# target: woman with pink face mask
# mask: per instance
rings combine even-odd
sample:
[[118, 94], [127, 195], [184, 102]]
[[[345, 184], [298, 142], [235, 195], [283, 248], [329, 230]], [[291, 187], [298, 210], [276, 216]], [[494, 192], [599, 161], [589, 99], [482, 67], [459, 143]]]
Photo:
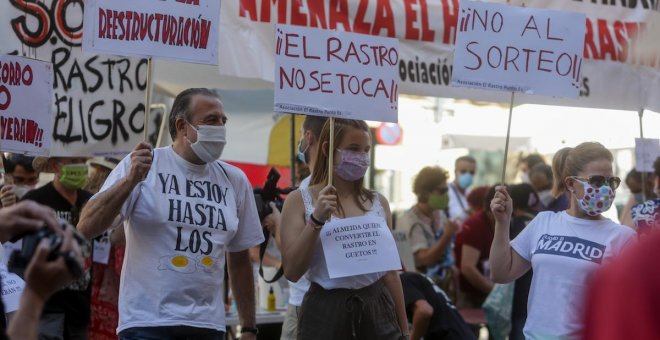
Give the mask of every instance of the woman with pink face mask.
[[[292, 192], [285, 201], [282, 213], [282, 225], [286, 225], [281, 234], [283, 265], [286, 277], [294, 282], [304, 275], [310, 280], [311, 286], [303, 299], [298, 324], [298, 339], [407, 339], [409, 334], [400, 279], [395, 271], [379, 272], [331, 278], [321, 242], [321, 231], [327, 222], [358, 217], [368, 217], [372, 220], [380, 222], [380, 230], [391, 230], [392, 219], [388, 201], [381, 194], [364, 188], [364, 176], [370, 164], [371, 139], [366, 122], [357, 120], [335, 119], [334, 128], [334, 149], [329, 151], [330, 121], [326, 123], [320, 135], [318, 151], [309, 187]], [[330, 152], [334, 153], [332, 185], [328, 185]], [[355, 243], [348, 242], [348, 246], [352, 248]]]
[[540, 212], [515, 239], [509, 242], [509, 228], [512, 211], [512, 200], [504, 187], [499, 187], [490, 207], [496, 220], [494, 237], [490, 253], [491, 275], [494, 282], [507, 283], [516, 280], [532, 267], [534, 272], [528, 299], [528, 312], [524, 330], [525, 339], [579, 339], [583, 328], [583, 304], [591, 276], [600, 266], [619, 254], [634, 237], [634, 230], [615, 223], [600, 214], [611, 208], [620, 179], [613, 176], [611, 152], [599, 143], [585, 142], [573, 148], [564, 148], [555, 154], [552, 165], [554, 181], [553, 193], [555, 197], [567, 191], [570, 198], [570, 204], [567, 210], [559, 212]]

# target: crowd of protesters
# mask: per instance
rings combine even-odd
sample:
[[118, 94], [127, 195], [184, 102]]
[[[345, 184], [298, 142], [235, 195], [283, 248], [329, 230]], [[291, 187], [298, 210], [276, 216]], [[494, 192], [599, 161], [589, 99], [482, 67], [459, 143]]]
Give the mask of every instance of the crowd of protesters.
[[[618, 339], [634, 334], [633, 339], [651, 339], [660, 333], [651, 305], [658, 297], [657, 285], [645, 283], [632, 271], [639, 267], [655, 283], [660, 276], [652, 262], [660, 240], [654, 232], [660, 224], [660, 157], [655, 163], [655, 173], [632, 173], [623, 181], [633, 194], [620, 215], [623, 225], [603, 216], [610, 211], [622, 180], [614, 175], [612, 152], [596, 141], [558, 150], [551, 159], [533, 154], [520, 161], [520, 183], [474, 186], [479, 166], [476, 159], [465, 155], [455, 160], [452, 175], [441, 166], [426, 166], [414, 177], [412, 189], [417, 201], [408, 210], [392, 213], [387, 197], [366, 187], [364, 177], [370, 164], [371, 136], [364, 121], [326, 118], [309, 116], [304, 121], [297, 157], [311, 172], [285, 200], [281, 213], [276, 209], [268, 218], [260, 220], [249, 181], [242, 170], [220, 160], [226, 144], [227, 117], [222, 102], [212, 90], [191, 88], [177, 95], [168, 119], [172, 145], [156, 148], [141, 142], [125, 159], [68, 157], [34, 158], [10, 154], [3, 155], [5, 174], [0, 193], [0, 239], [10, 251], [2, 255], [2, 264], [25, 281], [18, 309], [1, 312], [2, 337], [22, 339], [224, 339], [227, 332], [226, 321], [225, 270], [237, 310], [242, 339], [258, 339], [253, 265], [249, 251], [264, 242], [263, 225], [274, 237], [290, 293], [280, 338], [286, 339], [477, 339], [482, 326], [464, 318], [466, 311], [485, 311], [485, 323], [492, 339]], [[412, 255], [415, 267], [330, 278], [320, 234], [326, 224], [362, 217], [380, 221], [382, 228], [403, 233]], [[53, 174], [53, 180], [37, 188], [42, 173]]]

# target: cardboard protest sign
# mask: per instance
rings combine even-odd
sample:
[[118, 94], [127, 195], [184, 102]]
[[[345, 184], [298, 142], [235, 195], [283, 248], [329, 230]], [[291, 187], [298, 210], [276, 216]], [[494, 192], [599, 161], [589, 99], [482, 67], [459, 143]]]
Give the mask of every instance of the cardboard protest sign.
[[654, 172], [654, 163], [657, 158], [660, 157], [660, 139], [639, 138], [635, 138], [636, 171], [643, 172]]
[[397, 39], [282, 25], [277, 25], [275, 36], [276, 41], [275, 56], [275, 111], [281, 112], [341, 118], [396, 122], [398, 109], [398, 65], [399, 59]]
[[581, 70], [583, 59], [585, 23], [586, 18], [584, 14], [579, 13], [527, 8], [462, 0], [458, 21], [452, 85], [455, 86], [566, 97], [578, 97], [580, 89]]
[[332, 220], [324, 225], [320, 234], [323, 250], [330, 278], [334, 278], [401, 269], [401, 263], [395, 241], [383, 217], [365, 216], [349, 218]]
[[34, 156], [48, 156], [50, 147], [50, 140], [52, 129], [53, 118], [51, 114], [52, 86], [53, 72], [51, 64], [25, 58], [5, 55], [0, 57], [0, 150]]
[[53, 66], [52, 132], [47, 135], [51, 142], [50, 156], [126, 155], [143, 137], [147, 60], [141, 59], [83, 53], [81, 48], [83, 28], [83, 6], [81, 1], [44, 0], [37, 3], [24, 1], [0, 1], [0, 53], [19, 55], [52, 62]]
[[206, 64], [217, 64], [218, 35], [220, 14], [220, 0], [108, 0], [86, 0], [85, 5], [83, 49], [87, 51], [125, 55], [148, 56]]

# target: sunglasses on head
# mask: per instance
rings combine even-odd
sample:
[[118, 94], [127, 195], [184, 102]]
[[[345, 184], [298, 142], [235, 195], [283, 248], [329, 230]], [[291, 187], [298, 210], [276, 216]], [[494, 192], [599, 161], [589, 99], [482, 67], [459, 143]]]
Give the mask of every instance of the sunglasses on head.
[[611, 189], [617, 189], [621, 182], [621, 179], [618, 177], [608, 177], [599, 175], [590, 176], [585, 178], [574, 176], [571, 177], [582, 182], [586, 182], [595, 187], [600, 187], [604, 185], [608, 185]]

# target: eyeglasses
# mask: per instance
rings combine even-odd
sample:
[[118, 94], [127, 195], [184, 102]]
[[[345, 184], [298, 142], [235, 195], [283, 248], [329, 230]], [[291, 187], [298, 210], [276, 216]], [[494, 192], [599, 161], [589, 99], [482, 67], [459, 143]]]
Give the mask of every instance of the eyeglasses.
[[459, 172], [460, 174], [471, 173], [469, 174], [474, 175], [475, 173], [475, 172], [473, 169], [472, 171], [468, 170], [460, 170]]
[[448, 187], [446, 186], [442, 187], [438, 187], [436, 188], [431, 192], [436, 192], [442, 195], [448, 192]]
[[590, 176], [586, 178], [575, 176], [570, 177], [582, 182], [586, 182], [595, 187], [600, 187], [604, 185], [608, 185], [611, 189], [617, 189], [621, 183], [621, 179], [618, 177], [609, 177], [598, 175], [593, 175], [595, 176]]

